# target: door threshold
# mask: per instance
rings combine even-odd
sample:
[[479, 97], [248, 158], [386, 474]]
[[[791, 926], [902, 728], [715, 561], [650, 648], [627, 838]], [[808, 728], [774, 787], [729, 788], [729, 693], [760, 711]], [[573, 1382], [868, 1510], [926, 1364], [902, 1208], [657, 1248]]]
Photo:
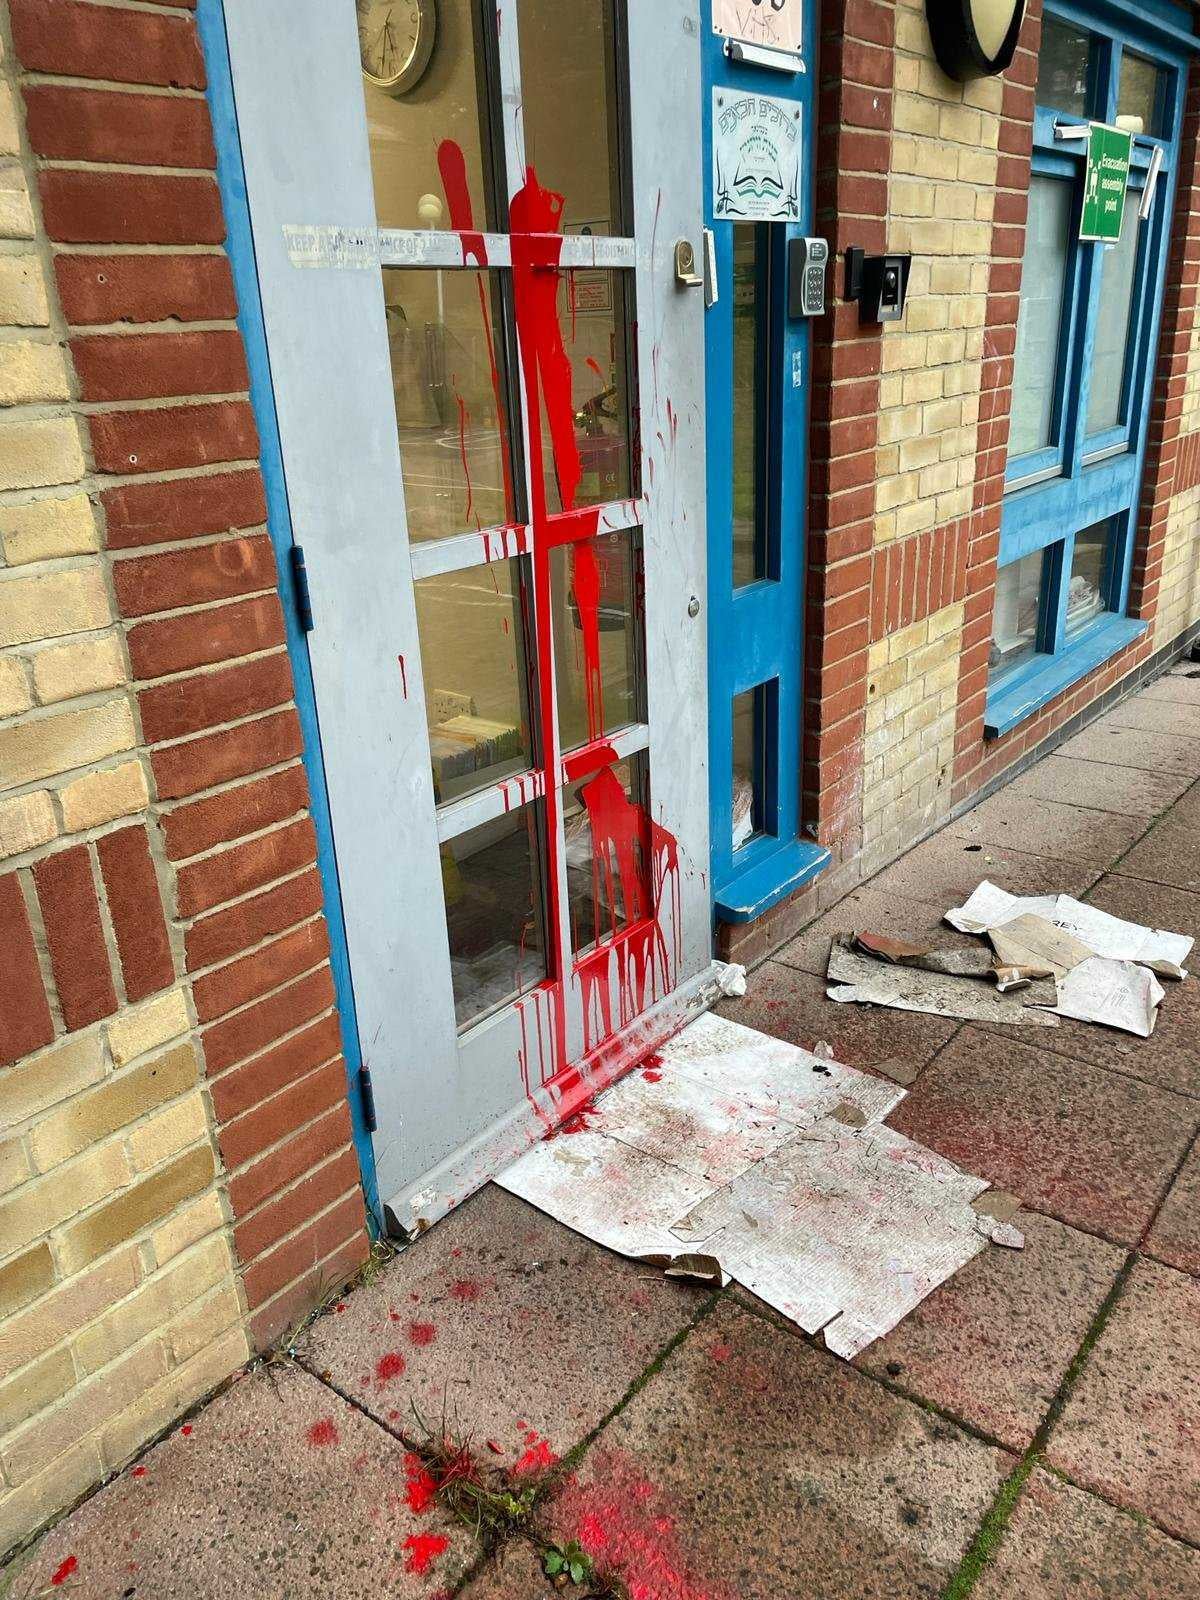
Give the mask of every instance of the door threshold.
[[449, 1213], [597, 1094], [612, 1085], [726, 993], [730, 972], [742, 972], [714, 959], [709, 966], [642, 1014], [633, 1024], [604, 1043], [583, 1062], [563, 1073], [555, 1083], [536, 1091], [537, 1101], [526, 1099], [422, 1177], [401, 1188], [383, 1206], [385, 1233], [395, 1241], [409, 1241]]

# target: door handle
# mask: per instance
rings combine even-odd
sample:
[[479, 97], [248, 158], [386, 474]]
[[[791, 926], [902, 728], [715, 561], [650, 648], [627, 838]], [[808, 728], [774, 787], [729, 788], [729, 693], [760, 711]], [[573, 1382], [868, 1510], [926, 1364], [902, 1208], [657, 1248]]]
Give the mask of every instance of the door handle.
[[681, 238], [675, 244], [674, 257], [676, 281], [682, 286], [690, 288], [703, 287], [703, 278], [696, 272], [696, 260], [694, 247], [689, 239]]

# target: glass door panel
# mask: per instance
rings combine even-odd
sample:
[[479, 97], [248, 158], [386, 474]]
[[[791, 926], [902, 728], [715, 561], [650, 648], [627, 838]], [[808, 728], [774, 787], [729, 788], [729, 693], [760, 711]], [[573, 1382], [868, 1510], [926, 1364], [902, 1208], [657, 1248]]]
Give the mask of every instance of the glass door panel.
[[1127, 349], [1133, 309], [1141, 228], [1138, 205], [1139, 193], [1132, 190], [1127, 197], [1119, 242], [1099, 247], [1102, 252], [1101, 280], [1086, 432], [1089, 437], [1118, 427], [1122, 422]]
[[641, 678], [644, 655], [640, 601], [640, 562], [632, 530], [624, 530], [555, 548], [551, 553], [551, 601], [554, 621], [557, 700], [560, 748], [567, 753], [642, 719], [643, 692]]
[[1074, 189], [1069, 181], [1035, 174], [1031, 181], [1024, 264], [1022, 274], [1017, 330], [1009, 448], [1010, 459], [1031, 454], [1056, 443], [1055, 403], [1061, 362], [1060, 343], [1070, 250], [1070, 228]]
[[516, 515], [509, 407], [509, 369], [500, 276], [494, 272], [383, 268], [384, 296], [410, 541], [419, 542], [510, 523]]
[[[569, 371], [571, 424], [578, 456], [579, 477], [569, 502], [573, 509], [628, 498], [633, 492], [633, 461], [636, 439], [630, 395], [633, 378], [628, 350], [634, 321], [626, 272], [614, 270], [568, 271], [561, 273], [556, 310], [560, 336]], [[547, 512], [565, 511], [562, 461], [558, 458], [543, 389], [542, 417], [543, 467]]]
[[518, 0], [516, 13], [519, 30], [525, 158], [544, 187], [565, 197], [564, 234], [624, 235], [629, 231], [626, 214], [619, 86], [625, 75], [612, 0]]
[[452, 141], [462, 153], [467, 195], [479, 224], [492, 229], [504, 227], [495, 205], [487, 88], [488, 43], [481, 27], [482, 9], [476, 0], [438, 0], [436, 8], [416, 0], [356, 0], [367, 120], [378, 225], [401, 229], [438, 229], [452, 226], [439, 170], [438, 152], [444, 141]]

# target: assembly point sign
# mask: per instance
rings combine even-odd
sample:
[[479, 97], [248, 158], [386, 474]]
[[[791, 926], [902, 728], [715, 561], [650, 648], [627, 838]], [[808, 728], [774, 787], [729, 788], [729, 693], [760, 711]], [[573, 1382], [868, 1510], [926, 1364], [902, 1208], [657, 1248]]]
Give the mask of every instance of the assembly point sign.
[[1086, 178], [1079, 236], [1082, 241], [1114, 242], [1120, 239], [1129, 177], [1132, 142], [1131, 132], [1094, 122], [1090, 127], [1087, 154]]

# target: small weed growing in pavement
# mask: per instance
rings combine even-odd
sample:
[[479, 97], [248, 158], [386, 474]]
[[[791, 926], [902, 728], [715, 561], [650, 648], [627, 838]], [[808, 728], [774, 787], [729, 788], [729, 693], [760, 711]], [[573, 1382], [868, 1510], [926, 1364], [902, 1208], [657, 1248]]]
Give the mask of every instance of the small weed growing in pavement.
[[575, 1541], [564, 1547], [550, 1546], [542, 1552], [543, 1569], [547, 1577], [557, 1580], [556, 1586], [563, 1587], [567, 1581], [579, 1586], [594, 1576], [593, 1562]]
[[515, 1534], [528, 1533], [538, 1485], [535, 1481], [517, 1491], [501, 1469], [483, 1465], [472, 1451], [469, 1440], [455, 1434], [443, 1413], [441, 1425], [436, 1431], [429, 1426], [414, 1404], [412, 1408], [417, 1427], [414, 1437], [415, 1448], [433, 1484], [437, 1500], [458, 1520], [470, 1529], [487, 1550], [493, 1549]]

